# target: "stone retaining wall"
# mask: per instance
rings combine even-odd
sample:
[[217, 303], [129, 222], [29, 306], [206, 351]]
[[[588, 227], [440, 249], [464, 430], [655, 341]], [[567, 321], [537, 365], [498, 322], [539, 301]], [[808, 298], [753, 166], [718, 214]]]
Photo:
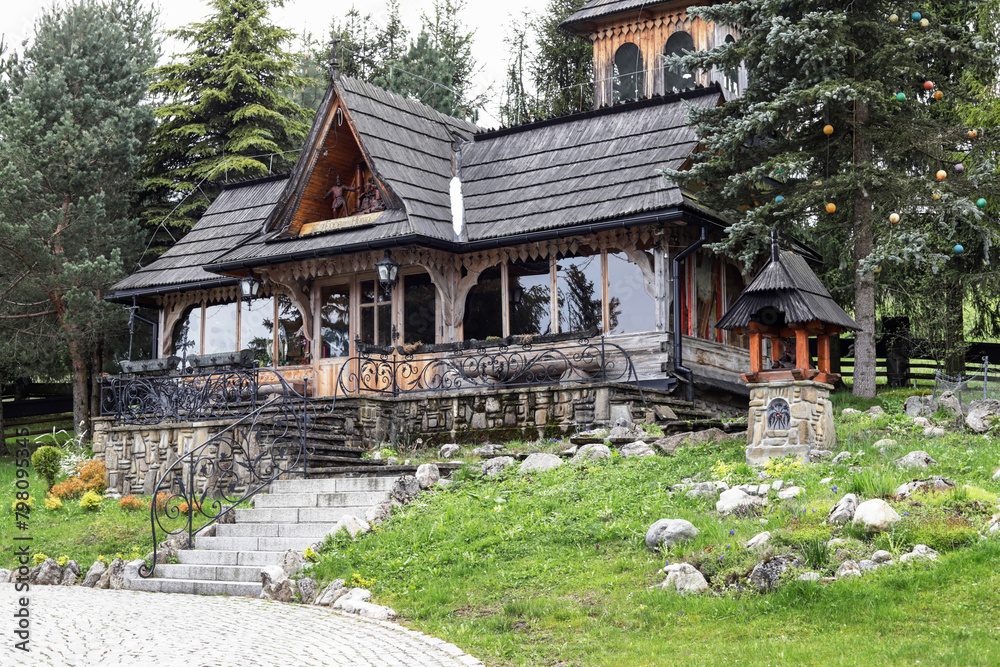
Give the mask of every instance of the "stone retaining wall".
[[[771, 459], [792, 455], [807, 459], [811, 450], [829, 450], [835, 442], [835, 434], [832, 404], [828, 398], [833, 386], [808, 380], [798, 381], [787, 380], [748, 384], [751, 396], [748, 420], [748, 436], [747, 463], [753, 465], [761, 465]], [[767, 407], [776, 401], [787, 401], [787, 424], [782, 429], [767, 423]]]

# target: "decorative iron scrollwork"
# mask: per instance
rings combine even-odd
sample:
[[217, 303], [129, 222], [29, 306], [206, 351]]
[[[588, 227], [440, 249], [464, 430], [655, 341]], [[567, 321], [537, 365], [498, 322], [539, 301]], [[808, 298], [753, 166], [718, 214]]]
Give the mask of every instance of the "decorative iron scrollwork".
[[146, 424], [173, 421], [198, 421], [231, 418], [248, 414], [257, 408], [260, 385], [260, 371], [254, 368], [171, 375], [125, 375], [104, 377], [101, 390], [101, 414], [126, 424]]

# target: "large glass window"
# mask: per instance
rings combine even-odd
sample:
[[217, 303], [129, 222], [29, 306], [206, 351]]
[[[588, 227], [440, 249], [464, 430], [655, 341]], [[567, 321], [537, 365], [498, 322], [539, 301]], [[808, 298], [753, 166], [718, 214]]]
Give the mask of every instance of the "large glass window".
[[436, 320], [436, 290], [429, 275], [424, 273], [403, 276], [404, 305], [403, 316], [404, 344], [431, 344], [436, 342], [435, 328]]
[[502, 277], [500, 267], [494, 267], [485, 270], [480, 275], [478, 282], [470, 291], [466, 299], [466, 303], [464, 319], [464, 339], [484, 340], [489, 337], [503, 337]]
[[619, 333], [649, 331], [655, 331], [655, 302], [646, 291], [643, 274], [639, 266], [631, 262], [626, 254], [609, 250], [607, 256], [608, 286], [609, 333]]
[[589, 256], [559, 259], [556, 264], [559, 323], [559, 331], [583, 331], [595, 327], [601, 330], [602, 316], [602, 285], [601, 254]]
[[260, 367], [268, 367], [273, 365], [274, 300], [270, 298], [259, 298], [242, 304], [240, 335], [240, 345], [242, 349], [251, 349], [254, 357]]
[[[667, 92], [674, 90], [682, 90], [695, 87], [696, 82], [692, 72], [679, 65], [665, 66], [665, 87]], [[695, 51], [694, 41], [690, 34], [680, 30], [669, 37], [665, 46], [664, 53], [668, 56], [682, 56]]]
[[539, 261], [514, 261], [509, 266], [509, 288], [510, 332], [515, 335], [532, 334], [546, 334], [552, 332], [551, 319], [551, 282], [549, 260]]
[[322, 358], [348, 357], [350, 353], [350, 331], [349, 327], [350, 307], [350, 286], [345, 284], [322, 287], [321, 293], [321, 325], [320, 336], [321, 348], [320, 353]]
[[233, 302], [207, 306], [205, 310], [205, 329], [204, 350], [205, 354], [237, 351], [237, 324], [239, 313], [239, 303]]
[[360, 282], [360, 294], [361, 328], [360, 335], [362, 343], [387, 346], [392, 344], [391, 333], [391, 300], [374, 280]]
[[614, 63], [613, 96], [615, 102], [639, 99], [645, 96], [645, 75], [642, 54], [637, 45], [632, 43], [625, 43], [615, 52]]
[[179, 356], [201, 354], [201, 340], [202, 306], [199, 304], [188, 309], [184, 316], [180, 319], [175, 327], [172, 338], [174, 355]]
[[310, 363], [310, 358], [307, 339], [305, 335], [302, 316], [289, 297], [283, 295], [278, 297], [278, 315], [277, 330], [278, 366], [304, 365]]

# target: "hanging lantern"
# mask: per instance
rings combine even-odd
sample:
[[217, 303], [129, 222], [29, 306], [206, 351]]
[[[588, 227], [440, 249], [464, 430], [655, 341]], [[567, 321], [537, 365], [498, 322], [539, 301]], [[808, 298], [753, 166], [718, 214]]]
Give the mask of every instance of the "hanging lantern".
[[889, 22], [894, 23], [898, 22], [899, 18], [897, 14], [894, 13], [889, 16]]
[[832, 135], [834, 132], [834, 128], [832, 125], [828, 124], [824, 126], [823, 131], [825, 135]]
[[244, 301], [250, 301], [258, 297], [262, 286], [262, 282], [256, 278], [252, 270], [250, 270], [247, 276], [239, 280], [241, 296]]
[[836, 212], [837, 208], [835, 204], [831, 202], [826, 205], [826, 211], [831, 214]]
[[939, 90], [934, 92], [934, 99], [939, 101], [943, 99], [944, 95], [945, 94], [941, 91]]
[[391, 251], [387, 249], [384, 258], [375, 263], [375, 267], [378, 275], [379, 283], [387, 295], [391, 293], [397, 282], [399, 268], [400, 264], [392, 259]]
[[889, 218], [890, 222], [894, 224], [899, 222], [900, 218], [899, 214], [894, 212], [895, 213], [890, 214]]
[[932, 90], [934, 87], [934, 83], [928, 80], [929, 81], [925, 81], [923, 85], [925, 90]]
[[905, 101], [906, 97], [905, 93], [900, 92], [896, 94], [896, 100], [899, 101]]
[[960, 244], [956, 244], [953, 249], [953, 251], [956, 255], [961, 254], [964, 252], [964, 247]]
[[973, 129], [968, 131], [967, 135], [969, 139], [976, 139], [978, 136], [978, 131]]
[[936, 176], [938, 180], [942, 180], [946, 179], [947, 175], [947, 173], [943, 170], [939, 170], [936, 175]]
[[957, 163], [954, 167], [954, 172], [960, 174], [964, 172], [964, 165], [961, 163]]
[[976, 203], [977, 207], [981, 209], [986, 207], [988, 201], [984, 198], [979, 198]]

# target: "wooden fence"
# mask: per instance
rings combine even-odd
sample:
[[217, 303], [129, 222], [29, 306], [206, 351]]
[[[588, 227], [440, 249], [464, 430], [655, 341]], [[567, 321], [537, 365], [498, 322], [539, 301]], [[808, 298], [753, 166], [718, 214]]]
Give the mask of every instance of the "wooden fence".
[[5, 387], [2, 396], [2, 412], [0, 412], [0, 431], [5, 439], [23, 435], [34, 436], [51, 433], [53, 427], [72, 429], [73, 422], [72, 405], [72, 388], [71, 384], [55, 383], [33, 383], [25, 388], [17, 387]]

